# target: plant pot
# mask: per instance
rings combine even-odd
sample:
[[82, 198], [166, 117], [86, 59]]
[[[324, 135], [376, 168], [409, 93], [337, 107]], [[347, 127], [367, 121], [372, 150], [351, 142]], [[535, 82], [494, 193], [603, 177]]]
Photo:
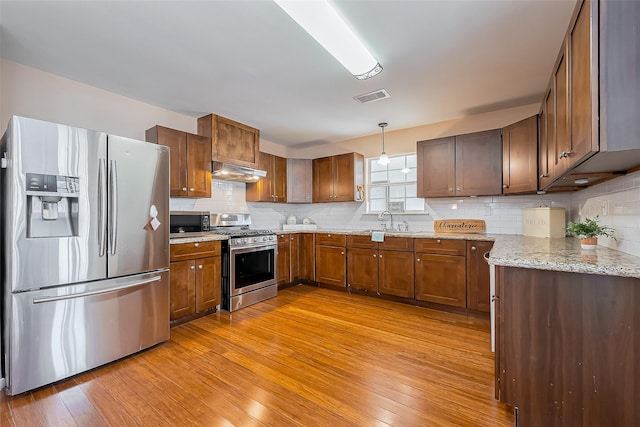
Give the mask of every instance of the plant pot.
[[580, 240], [581, 245], [582, 249], [587, 250], [595, 250], [597, 246], [597, 237], [592, 237], [594, 238], [584, 238]]

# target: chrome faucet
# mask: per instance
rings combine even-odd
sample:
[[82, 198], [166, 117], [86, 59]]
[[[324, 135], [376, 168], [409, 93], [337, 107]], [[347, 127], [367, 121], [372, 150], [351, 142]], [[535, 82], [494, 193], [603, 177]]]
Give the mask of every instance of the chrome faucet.
[[[385, 214], [389, 214], [390, 218], [390, 229], [393, 230], [393, 217], [390, 211], [386, 210], [382, 212], [381, 212], [378, 217], [378, 221], [384, 221], [384, 218]], [[383, 226], [383, 230], [384, 232], [387, 228], [386, 229], [386, 224], [383, 223], [382, 226]]]

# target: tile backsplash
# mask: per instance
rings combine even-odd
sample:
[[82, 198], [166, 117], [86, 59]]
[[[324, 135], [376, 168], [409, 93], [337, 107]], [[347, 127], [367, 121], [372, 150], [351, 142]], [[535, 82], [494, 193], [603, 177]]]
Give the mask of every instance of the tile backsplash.
[[[601, 239], [600, 244], [640, 257], [640, 173], [635, 173], [574, 193], [517, 196], [471, 197], [456, 199], [425, 199], [425, 214], [394, 214], [394, 225], [402, 221], [407, 221], [410, 231], [433, 231], [433, 219], [465, 218], [485, 220], [488, 233], [507, 234], [522, 234], [522, 209], [542, 206], [567, 208], [567, 220], [601, 215], [601, 222], [615, 228], [617, 240]], [[321, 229], [380, 229], [382, 224], [377, 220], [377, 214], [365, 214], [365, 204], [356, 202], [305, 204], [247, 203], [245, 199], [245, 183], [212, 180], [212, 197], [208, 199], [187, 199], [171, 198], [170, 203], [171, 210], [198, 210], [216, 212], [248, 212], [252, 214], [252, 228], [281, 229], [289, 215], [295, 215], [300, 223], [304, 218], [308, 218]], [[385, 216], [385, 222], [389, 226], [389, 217]]]

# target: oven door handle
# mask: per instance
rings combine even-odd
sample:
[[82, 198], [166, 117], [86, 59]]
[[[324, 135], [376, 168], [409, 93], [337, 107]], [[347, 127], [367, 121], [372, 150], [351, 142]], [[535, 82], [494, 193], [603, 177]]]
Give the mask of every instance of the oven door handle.
[[238, 247], [236, 248], [230, 247], [230, 251], [229, 251], [231, 255], [245, 253], [254, 252], [273, 249], [273, 250], [277, 251], [277, 244], [267, 244], [269, 245], [264, 245], [244, 247]]

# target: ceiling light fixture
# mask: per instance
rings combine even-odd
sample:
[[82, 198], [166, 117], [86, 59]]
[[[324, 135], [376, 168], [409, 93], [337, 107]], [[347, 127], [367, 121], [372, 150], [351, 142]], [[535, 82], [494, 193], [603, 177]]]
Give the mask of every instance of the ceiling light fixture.
[[306, 1], [294, 0], [272, 0], [282, 9], [297, 23], [358, 79], [362, 80], [370, 78], [382, 72], [382, 67], [369, 51], [327, 0]]
[[387, 124], [389, 123], [383, 122], [378, 124], [378, 125], [382, 130], [382, 152], [378, 160], [378, 164], [383, 165], [387, 165], [391, 162], [388, 156], [385, 151], [384, 140], [384, 128], [389, 125]]

